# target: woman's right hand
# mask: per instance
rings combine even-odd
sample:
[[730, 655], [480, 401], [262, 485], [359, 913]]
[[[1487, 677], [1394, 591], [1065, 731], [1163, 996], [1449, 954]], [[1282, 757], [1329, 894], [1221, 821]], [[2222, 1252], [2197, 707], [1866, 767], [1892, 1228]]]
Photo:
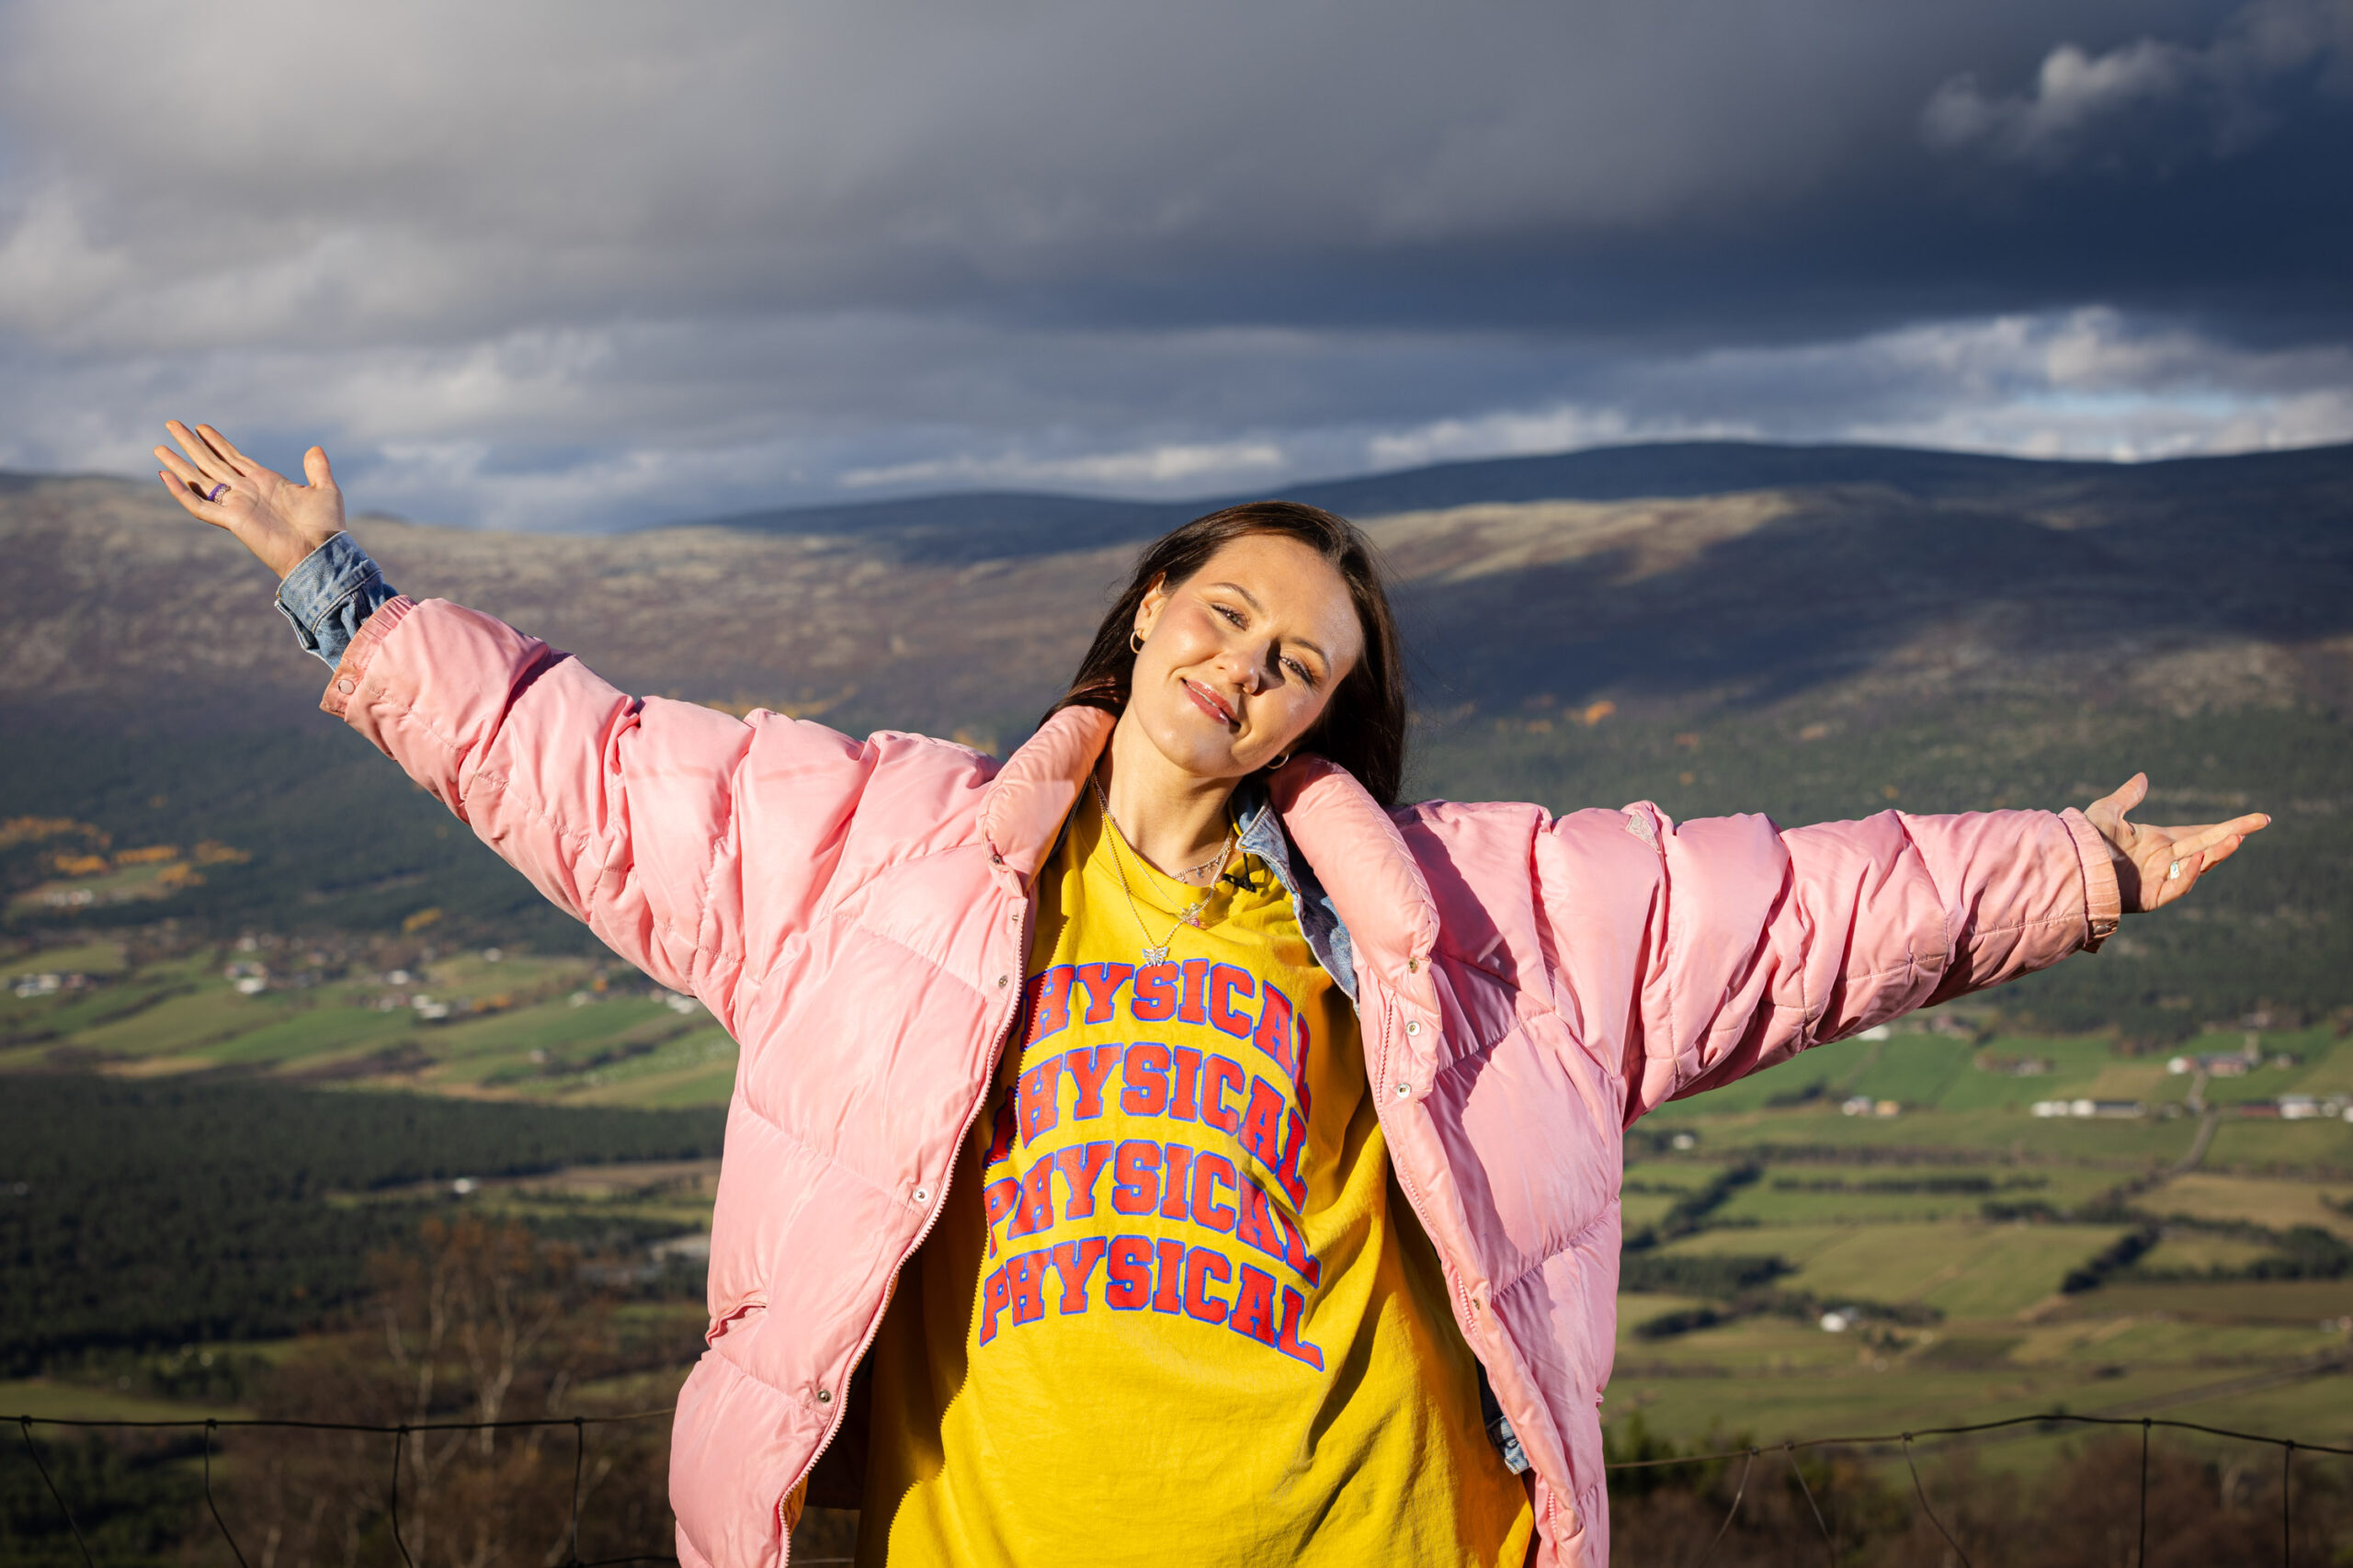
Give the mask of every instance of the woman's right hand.
[[165, 426], [187, 456], [160, 446], [153, 449], [165, 469], [159, 476], [180, 505], [197, 518], [229, 532], [282, 580], [300, 562], [344, 528], [344, 504], [324, 449], [313, 445], [303, 456], [308, 485], [296, 484], [244, 456], [213, 427], [200, 424], [192, 430], [176, 420]]

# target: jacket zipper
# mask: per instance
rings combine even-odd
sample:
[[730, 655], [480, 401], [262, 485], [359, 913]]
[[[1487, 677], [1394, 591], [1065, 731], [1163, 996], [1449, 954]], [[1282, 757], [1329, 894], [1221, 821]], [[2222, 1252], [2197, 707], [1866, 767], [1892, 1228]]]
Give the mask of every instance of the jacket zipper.
[[[944, 1210], [954, 1170], [967, 1138], [994, 1085], [1006, 1040], [1019, 1015], [1027, 977], [1027, 959], [1034, 902], [1025, 894], [1015, 951], [1016, 960], [1010, 972], [1021, 983], [1008, 985], [1009, 1002], [1007, 1014], [994, 1031], [994, 1040], [975, 1098], [949, 1148], [949, 1159], [922, 1227], [891, 1269], [892, 1290], [899, 1272], [926, 1242]], [[791, 1562], [790, 1528], [783, 1523], [783, 1504], [813, 1473], [847, 1418], [848, 1383], [870, 1349], [888, 1308], [890, 1293], [887, 1290], [881, 1308], [874, 1313], [843, 1379], [833, 1417], [814, 1451], [776, 1503], [781, 1539], [780, 1565]]]

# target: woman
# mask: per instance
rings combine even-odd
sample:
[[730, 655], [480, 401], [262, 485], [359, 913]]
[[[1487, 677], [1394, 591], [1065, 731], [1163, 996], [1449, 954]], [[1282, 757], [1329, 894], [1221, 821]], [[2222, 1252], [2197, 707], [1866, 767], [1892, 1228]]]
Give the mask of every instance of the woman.
[[2143, 778], [2082, 812], [1878, 818], [1780, 832], [1756, 816], [1677, 824], [1648, 803], [1553, 819], [1530, 805], [1397, 804], [1405, 721], [1397, 637], [1363, 539], [1328, 513], [1272, 502], [1199, 518], [1148, 548], [1063, 701], [1008, 761], [899, 733], [858, 743], [813, 724], [621, 695], [568, 657], [483, 615], [395, 596], [347, 536], [325, 454], [306, 454], [307, 487], [252, 463], [211, 428], [173, 426], [162, 478], [191, 515], [229, 530], [283, 578], [278, 602], [334, 674], [323, 703], [396, 759], [548, 894], [661, 983], [699, 995], [743, 1046], [713, 1223], [709, 1346], [680, 1393], [671, 1470], [680, 1558], [692, 1564], [776, 1562], [821, 1452], [863, 1462], [863, 1562], [1606, 1562], [1598, 1402], [1612, 1348], [1622, 1130], [1645, 1110], [1915, 1008], [2042, 968], [2187, 892], [2268, 817], [2168, 831], [2127, 824]]

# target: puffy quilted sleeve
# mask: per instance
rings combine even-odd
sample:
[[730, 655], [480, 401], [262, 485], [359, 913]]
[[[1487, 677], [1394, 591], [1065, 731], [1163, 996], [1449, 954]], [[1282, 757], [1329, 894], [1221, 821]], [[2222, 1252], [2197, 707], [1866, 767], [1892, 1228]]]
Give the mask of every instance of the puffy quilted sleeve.
[[563, 653], [490, 617], [447, 603], [398, 597], [370, 615], [337, 665], [322, 703], [392, 758], [557, 905], [587, 923], [606, 944], [665, 985], [699, 995], [732, 1031], [747, 922], [737, 808], [742, 779], [754, 773], [791, 808], [759, 853], [758, 915], [773, 937], [807, 919], [870, 772], [871, 752], [834, 731], [767, 714], [756, 724], [694, 704], [627, 696]]
[[1647, 901], [1627, 1058], [1630, 1119], [1668, 1099], [1703, 1091], [1887, 1019], [2044, 968], [2102, 940], [2117, 925], [2120, 893], [2105, 844], [2080, 812], [2001, 812], [1938, 817], [1887, 812], [1865, 820], [1781, 830], [1761, 816], [1702, 819], [1677, 825], [1646, 802], [1628, 809], [1626, 832], [1650, 845], [1657, 873]]

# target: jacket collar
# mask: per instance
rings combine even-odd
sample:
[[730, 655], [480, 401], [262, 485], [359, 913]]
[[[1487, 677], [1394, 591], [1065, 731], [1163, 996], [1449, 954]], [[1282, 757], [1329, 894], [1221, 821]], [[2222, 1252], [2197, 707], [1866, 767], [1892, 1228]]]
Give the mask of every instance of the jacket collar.
[[1439, 927], [1438, 906], [1397, 824], [1347, 771], [1320, 756], [1303, 754], [1273, 775], [1268, 783], [1270, 799], [1302, 858], [1314, 869], [1351, 938], [1358, 977], [1376, 977], [1383, 987], [1436, 1022], [1437, 1000], [1429, 962]]
[[1092, 707], [1070, 706], [1052, 713], [1031, 737], [1010, 756], [987, 787], [979, 822], [980, 833], [990, 846], [993, 864], [1014, 874], [1026, 888], [1048, 856], [1115, 722], [1112, 715]]
[[[1428, 961], [1439, 929], [1437, 905], [1396, 823], [1346, 770], [1320, 756], [1302, 755], [1271, 776], [1266, 787], [1280, 832], [1264, 812], [1245, 812], [1245, 845], [1284, 878], [1310, 936], [1324, 936], [1318, 953], [1354, 998], [1366, 973], [1435, 1020], [1438, 1005]], [[988, 788], [979, 824], [997, 868], [1017, 877], [1024, 890], [1046, 859], [1115, 722], [1111, 714], [1075, 705], [1057, 711], [1006, 761]]]

